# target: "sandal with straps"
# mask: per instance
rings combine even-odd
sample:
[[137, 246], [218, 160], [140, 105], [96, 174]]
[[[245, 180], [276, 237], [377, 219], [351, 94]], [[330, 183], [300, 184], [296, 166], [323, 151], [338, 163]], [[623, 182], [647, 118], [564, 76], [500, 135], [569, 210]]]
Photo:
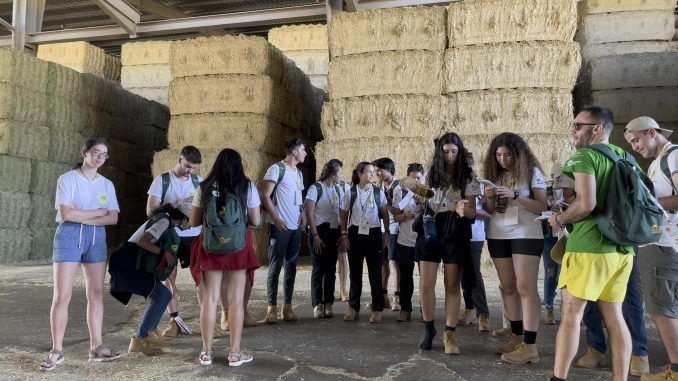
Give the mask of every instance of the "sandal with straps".
[[[40, 364], [40, 369], [44, 371], [50, 371], [54, 369], [58, 365], [64, 362], [64, 354], [63, 350], [52, 349], [46, 357]], [[52, 360], [51, 357], [53, 354], [58, 356], [56, 360]]]
[[229, 365], [229, 366], [234, 367], [240, 366], [244, 363], [250, 362], [253, 360], [253, 356], [247, 352], [243, 351], [238, 352], [240, 353], [229, 353], [228, 357]]
[[117, 359], [123, 355], [123, 351], [113, 350], [107, 347], [103, 343], [93, 350], [89, 350], [89, 362], [103, 362], [112, 361]]
[[212, 364], [213, 356], [213, 350], [209, 350], [207, 351], [203, 351], [201, 352], [199, 357], [199, 361], [201, 365], [207, 366]]

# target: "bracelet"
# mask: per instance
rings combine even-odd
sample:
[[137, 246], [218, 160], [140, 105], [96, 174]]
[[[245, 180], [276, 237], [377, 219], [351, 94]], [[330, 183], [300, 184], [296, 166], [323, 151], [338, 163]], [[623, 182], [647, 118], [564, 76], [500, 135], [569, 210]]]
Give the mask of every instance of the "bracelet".
[[555, 221], [558, 227], [558, 228], [563, 229], [564, 229], [564, 227], [562, 223], [560, 221], [560, 214], [556, 214]]

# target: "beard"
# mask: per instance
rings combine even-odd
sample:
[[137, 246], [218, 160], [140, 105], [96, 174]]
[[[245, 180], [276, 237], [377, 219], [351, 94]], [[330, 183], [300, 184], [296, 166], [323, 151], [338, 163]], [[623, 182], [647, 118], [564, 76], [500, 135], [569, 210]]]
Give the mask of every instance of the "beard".
[[592, 137], [593, 132], [592, 129], [586, 129], [588, 130], [582, 132], [579, 136], [578, 139], [575, 139], [574, 144], [576, 149], [580, 149], [588, 146], [591, 145]]

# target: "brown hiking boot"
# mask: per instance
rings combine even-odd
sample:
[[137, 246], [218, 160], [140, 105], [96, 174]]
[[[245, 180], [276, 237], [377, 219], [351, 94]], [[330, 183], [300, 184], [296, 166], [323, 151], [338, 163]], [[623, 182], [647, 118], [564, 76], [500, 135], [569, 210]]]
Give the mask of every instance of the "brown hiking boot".
[[501, 359], [502, 361], [513, 364], [524, 364], [531, 363], [535, 364], [539, 362], [539, 356], [536, 344], [527, 344], [523, 342], [520, 342], [516, 349], [510, 353], [506, 353], [502, 354]]
[[349, 308], [348, 312], [344, 315], [343, 320], [346, 321], [353, 321], [358, 320], [358, 311], [354, 310], [354, 309], [349, 307]]
[[170, 338], [161, 336], [155, 331], [150, 331], [146, 339], [148, 341], [152, 344], [158, 346], [164, 346], [170, 344], [171, 340]]
[[228, 309], [224, 310], [222, 310], [221, 315], [220, 323], [220, 327], [222, 331], [227, 331], [229, 330], [228, 315]]
[[162, 349], [159, 348], [152, 344], [148, 338], [144, 339], [140, 339], [136, 337], [132, 337], [130, 343], [128, 350], [129, 353], [142, 353], [148, 356], [153, 356], [158, 355], [163, 353]]
[[369, 323], [381, 323], [382, 319], [382, 315], [381, 311], [372, 311], [371, 314], [369, 321]]
[[465, 310], [461, 312], [459, 317], [458, 320], [458, 325], [465, 326], [470, 326], [476, 323], [477, 321], [475, 309], [465, 309]]
[[489, 331], [489, 327], [488, 318], [483, 315], [479, 315], [481, 316], [478, 316], [478, 331], [482, 332], [486, 332]]
[[314, 307], [313, 314], [314, 318], [321, 318], [325, 317], [325, 311], [324, 305], [320, 304], [318, 304], [318, 305]]
[[510, 337], [512, 333], [511, 328], [509, 327], [506, 327], [492, 331], [491, 335], [495, 337], [504, 338]]
[[640, 381], [678, 381], [678, 372], [671, 371], [671, 366], [669, 363], [660, 373], [652, 374], [646, 374], [641, 376]]
[[399, 322], [406, 322], [411, 320], [411, 312], [406, 312], [408, 311], [401, 310], [398, 315], [397, 319], [395, 319]]
[[264, 318], [265, 323], [271, 324], [273, 323], [277, 323], [278, 319], [277, 308], [276, 306], [268, 306], [267, 313], [265, 319]]
[[556, 325], [556, 321], [554, 313], [555, 312], [551, 309], [547, 309], [549, 310], [546, 310], [545, 324], [548, 325]]
[[460, 350], [457, 344], [456, 343], [454, 335], [454, 331], [449, 330], [445, 330], [444, 333], [444, 343], [445, 353], [448, 354], [460, 354]]
[[178, 335], [180, 331], [179, 325], [175, 322], [174, 318], [171, 318], [166, 328], [162, 331], [162, 336], [167, 337], [174, 337]]
[[250, 314], [248, 310], [245, 310], [244, 315], [243, 326], [246, 327], [252, 327], [257, 325], [258, 323]]
[[591, 347], [587, 347], [587, 353], [578, 359], [576, 365], [579, 367], [590, 369], [597, 369], [601, 363], [604, 357], [604, 354]]
[[644, 374], [649, 374], [649, 365], [648, 356], [638, 356], [632, 355], [630, 361], [629, 374], [633, 376], [639, 377]]
[[504, 354], [505, 353], [509, 353], [515, 351], [520, 343], [523, 341], [523, 335], [518, 335], [512, 334], [509, 338], [505, 343], [501, 345], [496, 348], [496, 352]]
[[324, 309], [325, 307], [325, 317], [328, 318], [332, 318], [334, 317], [333, 310], [333, 305], [328, 303], [329, 304], [325, 304]]
[[297, 316], [294, 312], [291, 304], [284, 304], [281, 316], [282, 319], [289, 322], [298, 320]]

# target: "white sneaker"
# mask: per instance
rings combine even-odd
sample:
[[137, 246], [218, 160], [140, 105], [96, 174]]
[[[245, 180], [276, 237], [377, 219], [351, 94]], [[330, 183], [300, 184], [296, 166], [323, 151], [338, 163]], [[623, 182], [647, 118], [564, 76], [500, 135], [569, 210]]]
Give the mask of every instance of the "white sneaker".
[[174, 318], [174, 319], [177, 325], [181, 331], [181, 333], [188, 335], [192, 335], [192, 332], [190, 328], [183, 320], [180, 315]]

